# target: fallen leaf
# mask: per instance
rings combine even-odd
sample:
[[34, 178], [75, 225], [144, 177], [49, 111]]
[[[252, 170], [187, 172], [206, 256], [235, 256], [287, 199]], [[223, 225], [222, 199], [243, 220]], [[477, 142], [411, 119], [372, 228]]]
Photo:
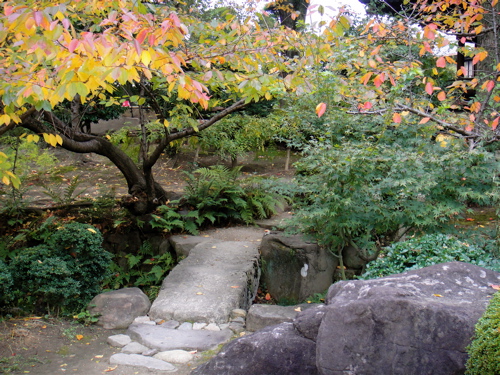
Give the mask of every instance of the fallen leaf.
[[302, 310], [300, 309], [302, 308], [298, 307], [293, 310], [299, 312]]
[[500, 285], [494, 285], [492, 284], [489, 286], [496, 290], [500, 290]]
[[216, 246], [212, 246], [212, 248], [218, 248]]
[[95, 355], [94, 358], [103, 358], [103, 355]]
[[271, 295], [268, 293], [266, 293], [265, 298], [267, 301], [271, 300]]
[[82, 335], [77, 335], [75, 336], [77, 340], [82, 340], [84, 336]]
[[115, 370], [118, 366], [114, 366], [116, 367], [109, 367], [105, 370], [103, 371], [106, 372], [110, 372]]
[[472, 218], [466, 218], [466, 221], [474, 221], [474, 219]]
[[433, 296], [438, 297], [444, 297], [442, 295], [438, 294], [433, 294]]
[[231, 286], [231, 288], [235, 288], [233, 289], [239, 288], [239, 286]]
[[93, 228], [87, 228], [87, 230], [93, 233], [97, 233], [96, 232]]
[[203, 293], [202, 292], [198, 292], [195, 294], [199, 295], [203, 295]]

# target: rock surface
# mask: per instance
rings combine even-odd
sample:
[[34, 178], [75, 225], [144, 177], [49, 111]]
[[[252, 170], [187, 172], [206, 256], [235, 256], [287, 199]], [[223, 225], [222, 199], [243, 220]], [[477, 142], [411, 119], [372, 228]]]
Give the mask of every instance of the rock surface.
[[160, 351], [165, 351], [179, 349], [190, 351], [196, 350], [201, 351], [209, 350], [213, 349], [219, 345], [228, 341], [233, 336], [233, 332], [228, 329], [216, 331], [203, 330], [183, 330], [166, 328], [162, 326], [154, 326], [138, 324], [132, 324], [127, 331], [132, 340], [136, 341], [147, 347], [156, 349]]
[[474, 326], [484, 311], [494, 290], [488, 285], [499, 283], [500, 277], [498, 273], [465, 263], [451, 262], [374, 280], [342, 281], [331, 286], [327, 298], [328, 306], [320, 325], [317, 340], [317, 360], [320, 373], [326, 375], [335, 375], [351, 371], [356, 374], [403, 374], [407, 375], [434, 374], [459, 374], [464, 372], [467, 356], [465, 348], [469, 344], [474, 331]]
[[304, 304], [292, 306], [267, 305], [265, 304], [255, 304], [250, 307], [247, 315], [246, 326], [247, 331], [255, 332], [266, 327], [279, 324], [285, 322], [292, 322], [299, 312], [310, 308], [315, 305], [309, 304]]
[[169, 363], [156, 358], [148, 357], [136, 354], [117, 353], [110, 357], [110, 365], [120, 365], [135, 366], [144, 367], [151, 370], [156, 370], [160, 371], [173, 372], [177, 371], [176, 367]]
[[102, 326], [106, 329], [120, 329], [127, 328], [133, 322], [136, 317], [144, 315], [148, 312], [151, 304], [147, 296], [138, 288], [126, 288], [102, 293], [92, 299], [88, 306], [89, 313], [93, 315], [100, 315], [97, 324]]
[[[500, 274], [471, 264], [451, 262], [374, 280], [361, 280], [341, 282], [332, 285], [328, 292], [327, 305], [314, 307], [299, 313], [292, 323], [283, 323], [235, 340], [226, 345], [217, 356], [196, 370], [193, 374], [213, 375], [232, 374], [237, 375], [262, 374], [380, 375], [402, 374], [407, 375], [435, 374], [440, 375], [464, 374], [467, 356], [465, 347], [470, 343], [475, 325], [495, 291], [490, 285], [500, 283]], [[314, 365], [309, 361], [315, 357]]]
[[258, 244], [249, 242], [208, 240], [201, 243], [191, 249], [188, 257], [182, 260], [170, 273], [164, 280], [161, 290], [157, 298], [152, 305], [148, 315], [154, 320], [158, 319], [213, 323], [224, 323], [229, 321], [231, 310], [238, 308], [248, 309], [256, 294], [260, 273], [258, 265]]
[[300, 336], [294, 328], [292, 323], [287, 322], [276, 326], [268, 327], [260, 331], [233, 341], [228, 344], [210, 361], [200, 366], [191, 373], [194, 375], [292, 375], [314, 375], [318, 374], [315, 359], [315, 345], [313, 341]]
[[296, 303], [303, 301], [315, 293], [321, 293], [328, 289], [333, 281], [333, 277], [338, 261], [329, 250], [323, 248], [315, 243], [307, 242], [299, 235], [286, 236], [280, 232], [264, 236], [261, 247], [262, 278], [268, 288], [269, 293], [275, 300]]

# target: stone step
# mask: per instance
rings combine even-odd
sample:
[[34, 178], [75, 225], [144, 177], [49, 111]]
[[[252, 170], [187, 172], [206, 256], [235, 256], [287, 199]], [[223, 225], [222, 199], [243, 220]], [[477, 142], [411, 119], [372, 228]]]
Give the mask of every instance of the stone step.
[[181, 261], [164, 280], [159, 295], [153, 303], [148, 315], [153, 320], [170, 320], [213, 323], [225, 323], [229, 321], [232, 310], [239, 308], [248, 310], [255, 296], [258, 287], [260, 272], [258, 265], [259, 254], [258, 249], [258, 244], [248, 241], [221, 241], [212, 239], [198, 244], [189, 251], [189, 256]]
[[131, 339], [147, 347], [161, 351], [180, 349], [188, 351], [204, 351], [214, 349], [220, 344], [228, 342], [233, 335], [233, 331], [229, 329], [223, 329], [219, 331], [201, 330], [185, 330], [168, 328], [160, 325], [155, 326], [142, 324], [133, 324], [128, 328], [127, 333]]

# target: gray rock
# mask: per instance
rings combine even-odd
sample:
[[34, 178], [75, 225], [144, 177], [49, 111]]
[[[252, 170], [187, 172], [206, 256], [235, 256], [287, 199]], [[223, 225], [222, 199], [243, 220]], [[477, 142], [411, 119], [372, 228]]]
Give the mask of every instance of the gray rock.
[[152, 370], [171, 372], [177, 371], [177, 368], [171, 364], [161, 360], [155, 358], [134, 354], [117, 353], [110, 357], [110, 365], [122, 365], [142, 367]]
[[192, 248], [199, 244], [210, 240], [210, 238], [198, 236], [182, 235], [174, 235], [169, 238], [169, 241], [173, 248], [178, 258], [184, 258], [188, 256]]
[[151, 349], [137, 342], [133, 341], [123, 347], [121, 351], [122, 353], [131, 354], [141, 354], [150, 350]]
[[189, 322], [184, 322], [176, 329], [181, 330], [192, 330], [193, 328], [193, 324]]
[[152, 349], [147, 348], [149, 349], [141, 353], [144, 356], [153, 356], [158, 353], [158, 350], [154, 348]]
[[193, 323], [193, 325], [192, 329], [195, 330], [199, 330], [205, 328], [207, 325], [207, 323], [202, 323], [196, 322], [198, 323]]
[[164, 351], [177, 349], [181, 349], [189, 351], [195, 350], [200, 351], [210, 350], [215, 348], [219, 345], [225, 343], [231, 338], [233, 334], [231, 330], [216, 331], [198, 330], [189, 330], [181, 331], [177, 329], [166, 328], [160, 325], [154, 326], [136, 324], [132, 324], [126, 333], [134, 340], [150, 348], [155, 348], [160, 351]]
[[133, 323], [148, 324], [152, 324], [152, 325], [156, 324], [153, 320], [152, 322], [148, 316], [139, 316], [134, 319]]
[[244, 325], [239, 323], [232, 322], [230, 323], [229, 324], [229, 329], [231, 330], [236, 334], [240, 334], [240, 333], [245, 331], [245, 327]]
[[154, 359], [155, 358], [171, 363], [187, 363], [193, 360], [194, 359], [194, 355], [186, 351], [182, 350], [171, 350], [169, 351], [163, 351], [158, 353], [154, 355]]
[[178, 327], [179, 327], [180, 323], [177, 321], [173, 320], [169, 320], [161, 324], [161, 326], [167, 328], [174, 329]]
[[283, 323], [277, 326], [269, 327], [250, 335], [246, 335], [225, 345], [219, 353], [208, 362], [193, 370], [192, 375], [290, 375], [318, 375], [315, 362], [315, 343], [297, 334], [292, 323]]
[[205, 327], [204, 328], [205, 330], [214, 331], [219, 331], [221, 330], [218, 325], [214, 323], [211, 323], [209, 324]]
[[131, 338], [127, 335], [121, 334], [117, 334], [119, 335], [113, 335], [108, 337], [107, 339], [107, 343], [112, 346], [115, 347], [123, 347], [131, 342]]
[[241, 317], [241, 318], [245, 319], [247, 314], [247, 311], [243, 309], [234, 309], [233, 311], [232, 309], [230, 316], [231, 320]]
[[402, 374], [409, 375], [432, 374], [441, 375], [464, 374], [467, 357], [466, 348], [473, 336], [475, 324], [484, 311], [494, 290], [488, 285], [500, 283], [500, 274], [467, 263], [452, 262], [373, 280], [340, 282], [333, 285], [328, 292], [327, 303], [317, 337], [317, 362], [320, 373], [324, 375], [337, 375], [349, 370], [356, 374]]
[[311, 308], [305, 310], [301, 312], [299, 312], [294, 320], [294, 326], [301, 335], [311, 340], [316, 341], [320, 325], [326, 311], [326, 305], [316, 305]]
[[92, 299], [88, 306], [89, 313], [93, 315], [99, 315], [99, 321], [96, 323], [106, 329], [116, 329], [127, 328], [133, 322], [136, 317], [144, 315], [148, 312], [151, 304], [147, 296], [138, 288], [126, 288], [104, 293], [98, 295]]
[[231, 322], [243, 324], [245, 324], [246, 320], [244, 319], [246, 318], [239, 317], [231, 319]]
[[308, 304], [304, 304], [292, 306], [264, 305], [266, 304], [254, 304], [248, 311], [246, 322], [246, 327], [248, 331], [254, 332], [266, 327], [285, 322], [292, 322], [299, 312], [312, 307], [315, 305]]
[[265, 235], [260, 249], [262, 261], [262, 277], [272, 297], [278, 301], [282, 300], [286, 301], [299, 302], [314, 294], [323, 292], [332, 284], [334, 273], [339, 261], [329, 250], [321, 247], [315, 243], [307, 242], [299, 235], [287, 236], [281, 233]]
[[259, 279], [258, 254], [258, 245], [251, 242], [209, 240], [202, 243], [191, 249], [189, 257], [182, 260], [169, 274], [164, 280], [159, 294], [149, 311], [149, 315], [153, 320], [157, 319], [214, 323], [224, 323], [228, 321], [232, 310], [239, 308], [247, 309], [255, 297]]

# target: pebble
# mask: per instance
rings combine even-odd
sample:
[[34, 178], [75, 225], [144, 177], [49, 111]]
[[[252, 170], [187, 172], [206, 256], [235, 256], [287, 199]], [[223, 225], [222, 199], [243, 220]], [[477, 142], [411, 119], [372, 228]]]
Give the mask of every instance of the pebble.
[[131, 338], [127, 335], [123, 334], [119, 334], [117, 335], [113, 335], [108, 337], [107, 339], [107, 343], [112, 346], [115, 347], [120, 347], [120, 348], [125, 346], [131, 342]]
[[193, 328], [193, 324], [189, 322], [185, 322], [183, 323], [176, 329], [181, 330], [192, 330]]
[[206, 330], [213, 331], [219, 331], [221, 330], [217, 324], [213, 323], [208, 324], [204, 329]]
[[200, 330], [206, 327], [207, 325], [207, 323], [194, 323], [192, 329], [195, 330]]
[[137, 342], [133, 341], [132, 342], [128, 344], [122, 348], [121, 352], [127, 354], [141, 354], [150, 350], [151, 349]]
[[175, 363], [186, 363], [191, 361], [194, 359], [194, 355], [186, 351], [182, 350], [169, 350], [171, 351], [166, 351], [160, 352], [154, 355], [154, 358], [160, 359], [166, 362]]

